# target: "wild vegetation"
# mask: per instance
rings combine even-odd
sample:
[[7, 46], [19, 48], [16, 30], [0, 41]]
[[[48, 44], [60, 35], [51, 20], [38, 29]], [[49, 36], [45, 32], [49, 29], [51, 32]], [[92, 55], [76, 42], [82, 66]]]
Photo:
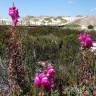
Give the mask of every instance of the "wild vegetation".
[[[23, 27], [17, 26], [16, 33], [17, 31], [17, 37], [16, 39], [21, 42], [20, 43], [22, 47], [21, 52], [22, 52], [21, 57], [21, 59], [19, 58], [24, 66], [26, 74], [26, 78], [27, 82], [21, 89], [21, 91], [20, 91], [17, 86], [16, 92], [12, 95], [10, 96], [37, 96], [38, 94], [41, 96], [45, 95], [46, 96], [82, 96], [79, 94], [82, 94], [87, 91], [89, 95], [87, 96], [93, 96], [93, 88], [95, 91], [96, 79], [96, 61], [95, 59], [96, 57], [92, 51], [91, 53], [91, 49], [84, 51], [86, 55], [85, 54], [85, 59], [83, 58], [83, 54], [80, 48], [79, 39], [79, 35], [81, 31], [70, 29], [65, 29], [61, 27], [42, 26], [34, 27]], [[5, 93], [6, 95], [8, 92], [8, 85], [9, 87], [7, 70], [8, 64], [8, 47], [7, 45], [9, 41], [10, 43], [10, 35], [12, 30], [11, 26], [0, 26], [0, 86], [1, 92]], [[54, 83], [54, 88], [51, 89], [53, 90], [47, 91], [42, 93], [42, 90], [41, 90], [35, 86], [34, 85], [34, 80], [35, 74], [38, 70], [42, 68], [42, 66], [37, 62], [41, 62], [40, 61], [51, 63], [52, 67], [53, 65], [55, 70]], [[92, 76], [91, 80], [89, 81], [83, 81], [81, 80], [82, 72], [83, 70], [81, 66], [83, 66], [82, 63], [84, 64], [84, 61], [86, 61], [88, 65], [86, 66], [90, 69], [89, 72]], [[92, 31], [93, 40], [95, 40], [96, 39], [96, 35], [95, 31]], [[83, 95], [86, 96], [88, 95]]]

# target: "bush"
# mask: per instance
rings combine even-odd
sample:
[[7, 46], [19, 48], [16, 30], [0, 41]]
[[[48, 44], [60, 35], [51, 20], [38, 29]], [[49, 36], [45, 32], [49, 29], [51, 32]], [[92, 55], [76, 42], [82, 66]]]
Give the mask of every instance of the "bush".
[[89, 29], [94, 29], [94, 26], [93, 25], [89, 25], [88, 28]]

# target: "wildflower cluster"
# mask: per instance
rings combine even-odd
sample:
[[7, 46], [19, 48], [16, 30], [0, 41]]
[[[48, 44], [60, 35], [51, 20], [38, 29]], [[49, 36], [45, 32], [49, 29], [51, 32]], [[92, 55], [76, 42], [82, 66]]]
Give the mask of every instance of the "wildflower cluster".
[[16, 9], [16, 8], [13, 4], [13, 6], [9, 8], [9, 16], [11, 16], [13, 24], [13, 26], [17, 26], [16, 25], [18, 21], [19, 15], [18, 9]]
[[34, 84], [39, 87], [43, 87], [44, 89], [49, 90], [54, 87], [54, 76], [55, 70], [53, 66], [48, 64], [49, 63], [45, 64], [43, 67], [43, 71], [42, 69], [41, 71], [36, 73], [34, 80]]
[[83, 49], [87, 48], [91, 48], [93, 46], [93, 42], [91, 34], [87, 33], [80, 33], [79, 39], [81, 47], [81, 48], [85, 48]]

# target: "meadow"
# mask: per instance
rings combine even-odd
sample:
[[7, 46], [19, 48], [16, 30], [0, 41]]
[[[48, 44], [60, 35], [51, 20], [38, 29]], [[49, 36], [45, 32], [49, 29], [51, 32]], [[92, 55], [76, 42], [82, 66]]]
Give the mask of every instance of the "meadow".
[[[21, 73], [23, 72], [22, 70], [20, 74], [23, 74], [26, 78], [26, 82], [23, 84], [19, 84], [19, 81], [17, 77], [16, 82], [20, 85], [20, 88], [15, 89], [9, 96], [96, 96], [92, 94], [96, 91], [96, 56], [93, 51], [92, 53], [91, 49], [81, 50], [79, 40], [79, 34], [82, 32], [86, 32], [86, 30], [71, 29], [65, 28], [58, 26], [59, 27], [45, 26], [37, 26], [39, 27], [33, 26], [17, 26], [16, 31], [16, 40], [18, 40], [21, 45], [21, 53], [19, 54], [21, 57], [18, 56], [18, 61], [15, 62], [20, 62], [22, 63], [25, 69], [25, 74]], [[0, 26], [0, 93], [5, 95], [0, 95], [1, 96], [5, 96], [9, 93], [8, 86], [9, 86], [8, 81], [8, 71], [7, 73], [8, 64], [10, 56], [8, 49], [8, 43], [11, 42], [10, 39], [12, 28], [11, 26]], [[42, 64], [38, 63], [40, 62], [47, 62], [54, 66], [55, 71], [54, 76], [54, 87], [50, 90], [44, 90], [44, 88], [38, 88], [38, 87], [34, 85], [34, 80], [35, 74], [38, 70], [42, 69]], [[96, 31], [92, 30], [87, 33], [91, 33], [94, 41], [96, 40]], [[83, 70], [83, 66], [86, 66], [87, 71]], [[87, 79], [83, 78], [84, 75]], [[82, 73], [86, 73], [85, 75]], [[86, 77], [87, 75], [90, 77]]]

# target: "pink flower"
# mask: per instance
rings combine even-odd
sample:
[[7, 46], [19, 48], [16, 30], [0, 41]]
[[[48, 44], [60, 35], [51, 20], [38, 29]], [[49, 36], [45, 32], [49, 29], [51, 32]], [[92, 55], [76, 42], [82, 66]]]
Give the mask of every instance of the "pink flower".
[[39, 72], [39, 78], [41, 79], [47, 75], [43, 73], [45, 72], [41, 72], [40, 74]]
[[49, 90], [54, 87], [54, 81], [53, 76], [55, 72], [55, 68], [54, 70], [53, 66], [49, 65], [51, 66], [48, 65], [48, 66], [45, 67], [44, 65], [43, 68], [44, 66], [43, 70], [41, 72], [37, 73], [36, 74], [35, 78], [34, 79], [34, 83], [36, 86], [46, 88], [44, 89]]
[[87, 37], [85, 41], [86, 43], [86, 47], [89, 48], [93, 46], [92, 41], [93, 40], [89, 37]]
[[53, 67], [51, 66], [49, 66], [48, 69], [47, 74], [51, 76], [55, 73], [55, 71]]
[[81, 46], [81, 48], [91, 48], [93, 46], [93, 42], [91, 34], [85, 33], [80, 33], [79, 39]]
[[50, 85], [50, 83], [47, 77], [46, 76], [42, 78], [41, 83], [45, 88], [49, 87]]
[[83, 33], [80, 33], [80, 34], [79, 38], [80, 42], [85, 41], [86, 37], [87, 36]]
[[9, 16], [11, 16], [13, 24], [13, 26], [17, 26], [16, 25], [18, 21], [19, 15], [18, 8], [17, 10], [15, 6], [12, 7], [10, 7], [9, 10]]
[[41, 86], [41, 81], [38, 75], [36, 77], [35, 75], [34, 84], [39, 87]]

